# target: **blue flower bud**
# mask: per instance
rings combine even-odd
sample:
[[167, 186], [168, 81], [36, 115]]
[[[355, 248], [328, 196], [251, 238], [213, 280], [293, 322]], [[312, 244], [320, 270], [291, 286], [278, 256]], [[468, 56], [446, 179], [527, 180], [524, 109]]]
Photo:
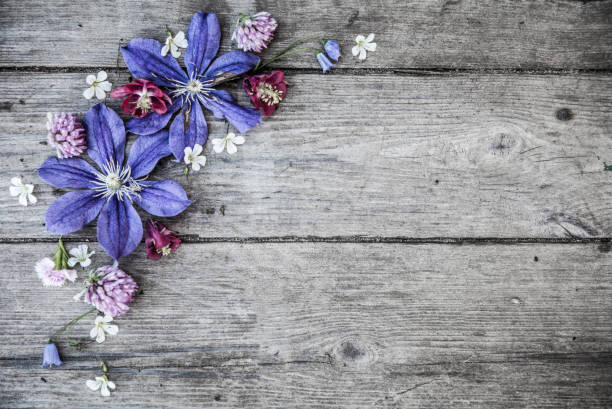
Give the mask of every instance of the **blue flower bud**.
[[316, 56], [319, 63], [322, 69], [323, 73], [325, 73], [331, 69], [334, 65], [324, 53], [319, 51]]
[[338, 61], [339, 57], [341, 56], [340, 51], [340, 46], [335, 41], [331, 40], [324, 40], [324, 42], [323, 46], [325, 51], [330, 58], [336, 61]]
[[58, 366], [62, 365], [56, 345], [52, 343], [48, 343], [45, 347], [43, 357], [43, 362], [41, 366], [46, 367], [54, 365]]

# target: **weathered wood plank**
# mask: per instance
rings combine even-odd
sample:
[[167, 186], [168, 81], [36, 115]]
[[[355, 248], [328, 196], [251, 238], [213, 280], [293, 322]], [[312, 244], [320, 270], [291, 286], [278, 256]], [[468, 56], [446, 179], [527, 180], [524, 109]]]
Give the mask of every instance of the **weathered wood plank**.
[[[272, 55], [295, 39], [311, 35], [320, 35], [337, 39], [343, 48], [344, 58], [340, 66], [347, 68], [426, 68], [609, 69], [612, 50], [612, 1], [519, 1], [469, 0], [457, 1], [441, 0], [341, 2], [328, 0], [302, 1], [257, 1], [229, 0], [222, 2], [203, 2], [194, 0], [142, 1], [137, 2], [122, 0], [99, 2], [63, 0], [44, 5], [35, 0], [5, 0], [0, 5], [0, 25], [3, 31], [0, 46], [0, 66], [115, 66], [124, 64], [118, 54], [119, 46], [136, 37], [165, 39], [165, 24], [175, 31], [186, 30], [192, 14], [201, 9], [216, 12], [220, 18], [224, 34], [222, 50], [228, 50], [234, 22], [240, 12], [269, 11], [279, 20], [280, 26], [277, 38], [267, 55]], [[356, 34], [377, 33], [378, 50], [362, 64], [350, 54]], [[315, 67], [316, 63], [309, 53], [281, 63], [285, 67]]]
[[[144, 259], [142, 246], [123, 266], [138, 280], [143, 290], [129, 314], [116, 320], [121, 332], [103, 345], [89, 344], [83, 352], [74, 352], [60, 344], [67, 365], [52, 370], [40, 369], [40, 354], [49, 329], [85, 309], [82, 304], [70, 301], [78, 286], [55, 289], [42, 288], [31, 268], [34, 258], [53, 251], [53, 244], [0, 245], [0, 305], [4, 324], [0, 336], [0, 406], [15, 408], [61, 406], [65, 408], [80, 407], [86, 398], [88, 407], [199, 407], [342, 408], [383, 407], [423, 408], [446, 407], [510, 408], [609, 407], [612, 402], [612, 326], [612, 259], [607, 245], [495, 245], [479, 246], [360, 244], [259, 244], [213, 243], [184, 245], [176, 255], [155, 263]], [[85, 389], [84, 381], [94, 375], [100, 358], [108, 362], [119, 389], [110, 401], [96, 398]], [[78, 337], [88, 334], [89, 321], [73, 330]], [[96, 244], [95, 265], [108, 261]]]
[[[247, 134], [247, 142], [236, 155], [207, 153], [208, 162], [204, 170], [185, 179], [182, 165], [167, 161], [161, 164], [154, 178], [172, 178], [183, 184], [194, 203], [183, 215], [168, 222], [179, 233], [209, 237], [248, 237], [290, 235], [352, 235], [434, 237], [595, 237], [612, 235], [612, 173], [602, 171], [604, 160], [612, 161], [612, 83], [607, 75], [550, 76], [546, 75], [464, 74], [416, 76], [373, 75], [360, 76], [293, 74], [287, 78], [293, 86], [278, 113]], [[20, 174], [27, 181], [36, 183], [39, 204], [24, 209], [9, 195], [0, 196], [0, 237], [50, 237], [43, 228], [44, 211], [63, 192], [51, 189], [36, 176], [35, 169], [54, 151], [46, 145], [45, 112], [54, 111], [86, 112], [91, 103], [81, 97], [85, 74], [3, 73], [0, 77], [5, 109], [0, 111], [1, 175], [7, 186], [11, 177]], [[208, 116], [211, 139], [225, 134], [227, 125]], [[117, 84], [127, 81], [127, 74], [112, 73], [110, 79]], [[247, 104], [237, 84], [231, 91]], [[91, 228], [75, 237], [96, 237]], [[117, 101], [109, 101], [117, 109]]]

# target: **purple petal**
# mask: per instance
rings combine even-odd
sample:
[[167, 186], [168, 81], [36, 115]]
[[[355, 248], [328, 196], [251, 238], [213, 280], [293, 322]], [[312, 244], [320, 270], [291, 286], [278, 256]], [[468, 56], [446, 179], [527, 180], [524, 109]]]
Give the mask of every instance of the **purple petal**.
[[135, 200], [142, 209], [155, 216], [166, 217], [174, 216], [182, 212], [191, 203], [188, 199], [186, 194], [182, 187], [177, 183], [171, 180], [166, 180], [155, 182], [142, 182], [144, 188], [140, 193], [140, 198], [136, 197]]
[[138, 38], [130, 41], [127, 46], [121, 48], [124, 60], [128, 68], [134, 77], [150, 80], [161, 86], [175, 87], [177, 85], [171, 80], [180, 80], [184, 82], [188, 81], [188, 78], [176, 60], [170, 53], [163, 57], [161, 55], [162, 46], [158, 41], [151, 39], [144, 39]]
[[96, 179], [96, 169], [83, 160], [78, 158], [72, 158], [60, 159], [53, 157], [45, 161], [38, 170], [39, 177], [52, 186], [59, 188], [81, 188], [90, 189], [96, 186], [91, 182]]
[[176, 116], [170, 127], [169, 147], [176, 159], [180, 161], [183, 159], [185, 147], [192, 147], [196, 144], [205, 145], [208, 133], [207, 126], [201, 106], [198, 102], [193, 102], [191, 106], [188, 129], [185, 129], [185, 115], [188, 109], [185, 109]]
[[88, 155], [102, 168], [110, 162], [123, 163], [126, 139], [124, 126], [122, 121], [115, 111], [106, 107], [102, 102], [90, 108], [83, 118], [87, 133]]
[[173, 103], [168, 107], [168, 111], [164, 114], [158, 114], [152, 111], [147, 115], [141, 118], [131, 118], [126, 124], [126, 130], [137, 135], [149, 135], [157, 132], [165, 127], [174, 113], [183, 105], [183, 98], [180, 97], [175, 99]]
[[212, 111], [215, 117], [227, 119], [240, 133], [244, 133], [251, 129], [261, 122], [261, 113], [257, 110], [253, 108], [237, 105], [232, 97], [228, 92], [221, 90], [213, 90], [211, 93], [219, 100], [218, 102], [211, 99], [202, 100], [207, 109]]
[[260, 60], [259, 57], [251, 53], [247, 53], [242, 51], [230, 51], [216, 58], [205, 73], [205, 75], [210, 77], [227, 73], [241, 74], [250, 70], [256, 66]]
[[210, 13], [204, 14], [201, 10], [193, 16], [189, 26], [187, 35], [188, 45], [185, 51], [184, 62], [190, 76], [194, 77], [203, 73], [216, 55], [218, 51], [221, 33], [218, 19], [214, 13]]
[[137, 139], [132, 146], [129, 155], [127, 163], [131, 169], [131, 176], [134, 178], [140, 178], [150, 173], [160, 159], [171, 154], [168, 143], [169, 134], [167, 130], [163, 130], [155, 134], [146, 136], [142, 136]]
[[56, 200], [47, 210], [45, 219], [47, 231], [59, 234], [67, 234], [79, 230], [86, 224], [93, 220], [99, 214], [101, 209], [105, 202], [104, 197], [95, 197], [96, 192], [89, 190], [70, 191]]
[[120, 201], [114, 195], [103, 208], [98, 219], [98, 224], [97, 237], [100, 244], [107, 253], [116, 260], [131, 253], [138, 245], [142, 239], [143, 231], [141, 220], [138, 214], [130, 202], [126, 200]]

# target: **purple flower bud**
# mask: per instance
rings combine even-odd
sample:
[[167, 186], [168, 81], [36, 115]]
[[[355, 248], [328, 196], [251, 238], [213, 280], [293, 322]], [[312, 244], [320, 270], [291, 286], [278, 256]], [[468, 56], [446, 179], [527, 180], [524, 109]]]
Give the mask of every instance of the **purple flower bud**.
[[47, 125], [49, 143], [57, 148], [57, 154], [58, 158], [67, 158], [81, 155], [87, 149], [86, 134], [81, 122], [76, 116], [69, 113], [54, 114], [48, 113], [47, 116], [48, 120]]
[[341, 54], [340, 53], [340, 46], [335, 41], [331, 40], [324, 40], [324, 42], [323, 46], [325, 51], [330, 58], [336, 61], [340, 58]]
[[53, 366], [51, 365], [61, 366], [62, 365], [56, 345], [53, 343], [47, 343], [44, 350], [43, 357], [43, 361], [42, 366], [44, 367]]
[[138, 286], [132, 277], [116, 266], [109, 265], [100, 268], [95, 272], [90, 273], [87, 290], [85, 294], [85, 302], [89, 303], [101, 311], [114, 317], [121, 315], [129, 310], [129, 306], [137, 292]]
[[266, 48], [273, 38], [276, 29], [278, 25], [277, 21], [267, 12], [259, 12], [252, 16], [249, 16], [241, 14], [238, 20], [237, 25], [232, 35], [232, 41], [235, 41], [239, 48], [245, 51], [253, 51], [258, 53], [262, 52], [264, 48]]
[[316, 56], [319, 63], [322, 69], [323, 73], [325, 73], [331, 69], [334, 65], [329, 59], [323, 52], [319, 51]]

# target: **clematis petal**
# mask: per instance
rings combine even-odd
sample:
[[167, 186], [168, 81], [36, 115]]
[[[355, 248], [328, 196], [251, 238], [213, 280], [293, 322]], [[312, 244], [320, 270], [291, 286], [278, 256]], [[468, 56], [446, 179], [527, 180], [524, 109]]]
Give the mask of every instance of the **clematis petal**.
[[186, 83], [189, 79], [179, 65], [175, 58], [169, 55], [163, 56], [161, 54], [162, 45], [157, 41], [150, 39], [142, 39], [138, 38], [130, 41], [127, 46], [121, 49], [126, 64], [134, 77], [150, 80], [161, 86], [175, 87], [176, 85], [172, 80], [180, 80]]
[[199, 11], [192, 17], [187, 34], [187, 47], [185, 51], [184, 62], [190, 77], [194, 77], [203, 73], [216, 55], [218, 51], [221, 33], [218, 18], [214, 13], [206, 13]]
[[254, 54], [241, 51], [230, 51], [218, 57], [210, 66], [205, 73], [206, 76], [211, 77], [228, 73], [241, 74], [250, 70], [256, 66], [260, 60], [260, 58]]
[[104, 198], [95, 196], [96, 192], [89, 190], [70, 191], [59, 198], [48, 208], [45, 218], [47, 231], [59, 234], [67, 234], [79, 230], [86, 224], [90, 222], [99, 214], [101, 209], [105, 202]]
[[171, 154], [168, 143], [169, 134], [167, 130], [163, 130], [153, 135], [139, 137], [134, 143], [131, 148], [127, 162], [131, 169], [131, 177], [138, 178], [145, 176], [151, 172], [160, 159]]
[[221, 90], [214, 90], [210, 92], [215, 96], [218, 101], [215, 101], [211, 99], [206, 99], [202, 101], [207, 108], [212, 111], [216, 118], [226, 118], [239, 132], [244, 133], [254, 127], [261, 122], [261, 113], [256, 109], [248, 107], [244, 107], [236, 104], [232, 96], [227, 91]]
[[140, 193], [140, 197], [135, 197], [135, 202], [144, 210], [153, 215], [163, 217], [174, 216], [182, 212], [191, 203], [188, 199], [186, 194], [182, 187], [177, 183], [171, 180], [165, 180], [154, 182], [143, 182], [141, 183], [144, 188]]
[[116, 260], [131, 253], [138, 245], [142, 238], [143, 230], [141, 220], [138, 214], [132, 205], [128, 200], [120, 201], [114, 195], [101, 210], [98, 220], [97, 238], [100, 244], [108, 254]]
[[191, 104], [191, 110], [189, 113], [189, 120], [188, 129], [185, 129], [185, 115], [188, 109], [185, 109], [176, 116], [170, 127], [169, 145], [172, 152], [178, 161], [182, 161], [185, 147], [192, 147], [196, 144], [204, 145], [207, 139], [208, 133], [207, 126], [202, 109], [199, 103], [195, 102]]
[[141, 118], [131, 118], [126, 124], [126, 128], [128, 132], [138, 135], [150, 135], [157, 132], [165, 127], [174, 113], [183, 105], [183, 98], [181, 97], [175, 99], [172, 105], [169, 106], [167, 112], [161, 115], [154, 112], [152, 112]]
[[96, 186], [93, 182], [96, 178], [96, 169], [85, 161], [78, 158], [70, 158], [60, 159], [53, 157], [45, 161], [38, 170], [39, 177], [47, 183], [58, 188], [79, 188], [90, 189]]
[[102, 168], [110, 162], [123, 163], [126, 139], [124, 125], [117, 113], [102, 103], [100, 103], [90, 108], [84, 116], [83, 121], [86, 127], [88, 151], [89, 156]]

